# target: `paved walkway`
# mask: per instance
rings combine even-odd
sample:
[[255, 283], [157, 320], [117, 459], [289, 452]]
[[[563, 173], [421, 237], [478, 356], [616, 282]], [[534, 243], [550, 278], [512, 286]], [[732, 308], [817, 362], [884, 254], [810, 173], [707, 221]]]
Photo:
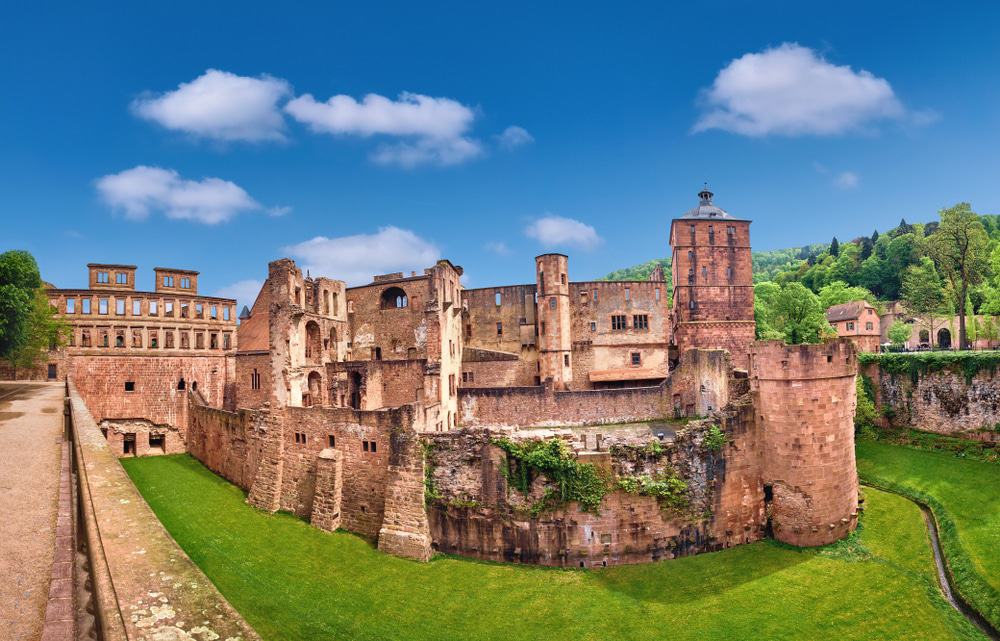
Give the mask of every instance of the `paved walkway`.
[[0, 383], [0, 641], [34, 641], [41, 637], [52, 569], [58, 501], [63, 417], [64, 385], [57, 383], [20, 383]]

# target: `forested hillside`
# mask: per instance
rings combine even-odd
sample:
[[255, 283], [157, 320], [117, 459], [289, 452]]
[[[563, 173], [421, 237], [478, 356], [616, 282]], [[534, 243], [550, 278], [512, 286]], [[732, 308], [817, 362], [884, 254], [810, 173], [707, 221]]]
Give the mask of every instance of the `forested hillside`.
[[[976, 214], [966, 202], [939, 212], [939, 220], [921, 224], [910, 224], [903, 220], [892, 229], [843, 241], [834, 238], [828, 243], [816, 243], [801, 247], [752, 253], [758, 337], [784, 338], [796, 342], [814, 342], [831, 333], [823, 312], [830, 305], [862, 298], [877, 302], [901, 300], [912, 316], [927, 320], [959, 314], [966, 327], [962, 337], [974, 340], [983, 327], [975, 314], [1000, 315], [1000, 216]], [[669, 281], [670, 258], [662, 258], [612, 272], [604, 278], [608, 280], [645, 280], [657, 265], [662, 265]]]

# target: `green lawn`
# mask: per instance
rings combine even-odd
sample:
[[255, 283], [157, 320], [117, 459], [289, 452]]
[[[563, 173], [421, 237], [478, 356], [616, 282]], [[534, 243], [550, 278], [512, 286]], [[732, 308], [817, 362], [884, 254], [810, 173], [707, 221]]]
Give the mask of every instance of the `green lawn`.
[[243, 493], [187, 455], [122, 460], [124, 466], [171, 534], [266, 640], [389, 639], [571, 639], [575, 640], [710, 639], [982, 639], [977, 631], [945, 603], [936, 587], [933, 565], [919, 508], [899, 497], [869, 489], [862, 534], [851, 541], [821, 550], [802, 550], [766, 542], [673, 561], [588, 571], [549, 569], [438, 557], [427, 565], [384, 555], [353, 534], [322, 532], [287, 514], [269, 515], [246, 506]]
[[961, 458], [950, 452], [926, 451], [864, 439], [859, 441], [857, 448], [859, 473], [864, 481], [903, 492], [930, 504], [940, 525], [942, 544], [963, 595], [1000, 628], [1000, 497], [1000, 464]]

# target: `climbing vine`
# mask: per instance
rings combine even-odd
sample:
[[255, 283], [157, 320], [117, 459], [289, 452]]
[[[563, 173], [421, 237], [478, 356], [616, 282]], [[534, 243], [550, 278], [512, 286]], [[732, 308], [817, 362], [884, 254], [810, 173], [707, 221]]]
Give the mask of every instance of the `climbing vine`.
[[504, 450], [507, 455], [507, 467], [505, 474], [510, 484], [523, 494], [529, 494], [534, 478], [543, 475], [558, 485], [558, 491], [536, 503], [538, 512], [561, 503], [576, 501], [584, 511], [598, 513], [601, 501], [610, 489], [608, 479], [592, 464], [583, 464], [578, 461], [567, 443], [561, 439], [515, 442], [507, 438], [497, 438], [490, 441], [496, 446]]
[[989, 352], [934, 352], [912, 353], [862, 353], [857, 356], [862, 365], [877, 364], [883, 372], [893, 375], [909, 375], [913, 383], [917, 382], [922, 374], [949, 369], [963, 372], [967, 384], [971, 382], [973, 377], [980, 371], [988, 371], [993, 375], [1000, 366], [1000, 351]]

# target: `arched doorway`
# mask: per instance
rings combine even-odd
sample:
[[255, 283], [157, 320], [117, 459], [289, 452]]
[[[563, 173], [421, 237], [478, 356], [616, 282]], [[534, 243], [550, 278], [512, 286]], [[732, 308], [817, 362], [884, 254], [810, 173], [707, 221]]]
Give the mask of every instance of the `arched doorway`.
[[305, 359], [310, 360], [319, 359], [321, 354], [322, 346], [322, 342], [319, 325], [314, 321], [308, 321], [305, 328], [306, 332], [305, 355]]
[[929, 344], [930, 338], [929, 331], [925, 329], [919, 331], [919, 344]]
[[937, 346], [941, 349], [951, 349], [951, 331], [947, 328], [941, 328], [937, 333]]
[[308, 387], [308, 401], [303, 405], [310, 406], [319, 406], [323, 405], [323, 399], [322, 378], [320, 374], [314, 371], [309, 374], [307, 379]]

